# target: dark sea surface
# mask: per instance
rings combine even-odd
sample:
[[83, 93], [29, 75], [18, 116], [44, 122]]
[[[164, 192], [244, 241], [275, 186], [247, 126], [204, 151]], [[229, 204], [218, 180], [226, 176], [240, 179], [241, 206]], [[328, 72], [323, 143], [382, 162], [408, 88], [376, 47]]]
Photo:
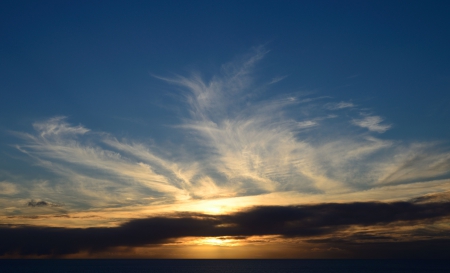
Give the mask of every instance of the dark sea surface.
[[229, 272], [242, 273], [246, 272], [265, 273], [278, 273], [299, 272], [303, 273], [318, 272], [348, 273], [395, 272], [406, 272], [410, 273], [421, 272], [450, 272], [450, 260], [0, 260], [0, 273], [6, 273], [13, 272], [17, 273], [22, 272], [42, 273], [65, 272], [90, 272], [109, 273], [134, 272], [138, 273], [143, 272], [156, 273], [165, 272], [170, 273], [174, 272], [191, 273], [216, 273]]

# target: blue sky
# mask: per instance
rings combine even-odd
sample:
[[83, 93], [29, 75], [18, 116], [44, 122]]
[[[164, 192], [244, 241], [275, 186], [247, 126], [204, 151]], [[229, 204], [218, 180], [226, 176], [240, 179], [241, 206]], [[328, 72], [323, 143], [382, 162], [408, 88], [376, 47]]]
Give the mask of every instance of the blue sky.
[[[161, 2], [139, 1], [5, 1], [1, 4], [0, 83], [0, 206], [4, 208], [0, 219], [6, 224], [42, 226], [42, 219], [51, 219], [43, 225], [68, 228], [91, 227], [112, 227], [157, 213], [168, 215], [182, 211], [218, 214], [232, 213], [255, 206], [288, 206], [334, 202], [411, 202], [425, 196], [430, 200], [448, 200], [450, 185], [450, 129], [449, 4], [444, 1], [217, 1], [167, 1]], [[208, 244], [194, 241], [186, 245]]]

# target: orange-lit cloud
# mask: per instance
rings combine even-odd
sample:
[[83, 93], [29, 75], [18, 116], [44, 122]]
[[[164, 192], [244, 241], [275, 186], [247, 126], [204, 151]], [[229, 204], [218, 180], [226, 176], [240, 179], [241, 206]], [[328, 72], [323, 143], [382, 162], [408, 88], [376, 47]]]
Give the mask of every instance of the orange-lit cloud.
[[[2, 242], [0, 254], [8, 256], [25, 256], [62, 257], [66, 255], [80, 255], [85, 252], [97, 255], [119, 248], [174, 247], [178, 249], [189, 248], [227, 250], [230, 256], [229, 248], [236, 248], [237, 252], [263, 245], [267, 249], [259, 252], [254, 250], [251, 255], [258, 255], [268, 250], [266, 246], [277, 245], [298, 248], [300, 252], [304, 251], [305, 244], [316, 244], [315, 251], [325, 254], [317, 249], [327, 245], [331, 249], [340, 249], [356, 257], [363, 257], [381, 245], [397, 249], [408, 245], [413, 248], [439, 246], [440, 257], [448, 257], [444, 249], [450, 241], [448, 221], [450, 217], [450, 202], [417, 202], [413, 200], [409, 202], [383, 203], [379, 202], [349, 203], [328, 203], [304, 206], [278, 206], [258, 207], [230, 214], [215, 215], [184, 213], [128, 221], [116, 227], [78, 228], [67, 228], [28, 226], [0, 226], [0, 238]], [[192, 255], [202, 256], [201, 252]], [[383, 252], [375, 253], [381, 257]], [[361, 252], [353, 252], [357, 249]]]

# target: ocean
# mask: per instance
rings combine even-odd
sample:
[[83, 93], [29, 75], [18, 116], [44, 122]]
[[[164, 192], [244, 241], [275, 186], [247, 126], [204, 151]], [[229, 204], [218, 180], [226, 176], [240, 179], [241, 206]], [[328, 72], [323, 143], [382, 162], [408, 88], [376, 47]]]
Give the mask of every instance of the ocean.
[[374, 272], [393, 273], [407, 272], [410, 273], [421, 272], [434, 273], [441, 272], [450, 273], [450, 260], [0, 260], [0, 273], [7, 273], [11, 272], [18, 273], [25, 272], [30, 273], [53, 273], [59, 272], [72, 273], [79, 272], [88, 273], [92, 272], [103, 273], [123, 273], [127, 272], [138, 273], [144, 272], [153, 273], [229, 273], [245, 273], [249, 272], [260, 273], [358, 273], [370, 273]]

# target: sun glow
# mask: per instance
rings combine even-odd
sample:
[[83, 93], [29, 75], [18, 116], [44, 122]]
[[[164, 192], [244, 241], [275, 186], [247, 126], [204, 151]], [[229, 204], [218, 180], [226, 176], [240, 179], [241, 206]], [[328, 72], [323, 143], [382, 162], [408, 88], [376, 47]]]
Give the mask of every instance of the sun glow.
[[227, 246], [225, 247], [241, 246], [242, 244], [241, 240], [234, 239], [231, 237], [225, 236], [223, 237], [205, 237], [189, 239], [183, 242], [184, 244], [189, 245], [195, 245], [200, 246], [204, 245], [217, 246]]

